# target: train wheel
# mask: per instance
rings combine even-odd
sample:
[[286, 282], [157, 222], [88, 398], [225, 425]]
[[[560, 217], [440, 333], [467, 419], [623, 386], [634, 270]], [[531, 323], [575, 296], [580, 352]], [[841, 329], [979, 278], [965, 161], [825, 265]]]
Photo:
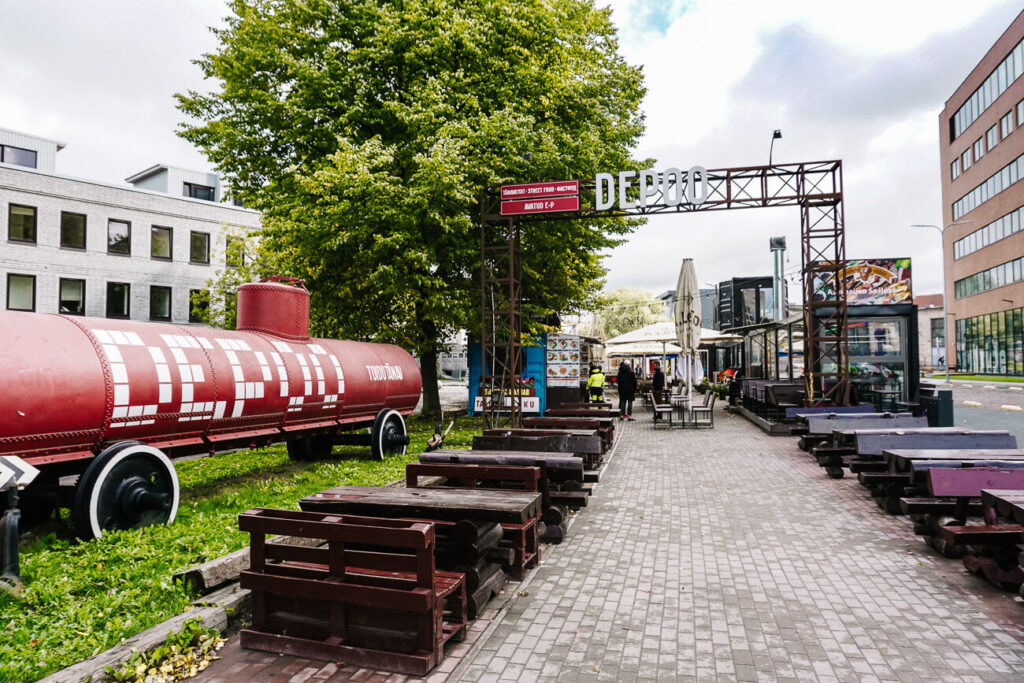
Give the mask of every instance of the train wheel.
[[404, 455], [409, 441], [404, 420], [399, 412], [391, 409], [382, 409], [376, 417], [371, 432], [371, 448], [372, 456], [378, 460], [384, 460], [385, 456]]
[[125, 441], [109, 447], [91, 462], [77, 484], [72, 512], [72, 519], [77, 535], [84, 540], [99, 537], [106, 531], [173, 523], [179, 502], [179, 484], [173, 465], [166, 455], [153, 447], [134, 441]]
[[330, 436], [307, 436], [287, 441], [287, 451], [290, 459], [296, 461], [308, 461], [323, 460], [329, 458], [333, 449], [333, 444]]

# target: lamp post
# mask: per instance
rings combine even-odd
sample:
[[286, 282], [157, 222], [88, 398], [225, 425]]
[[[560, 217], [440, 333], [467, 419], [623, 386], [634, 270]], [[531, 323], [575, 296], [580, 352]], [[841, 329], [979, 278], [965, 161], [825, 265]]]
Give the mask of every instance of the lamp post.
[[772, 164], [772, 156], [774, 141], [776, 139], [782, 139], [782, 134], [780, 129], [775, 129], [773, 132], [772, 138], [770, 146], [769, 162], [769, 166], [773, 165]]
[[[945, 350], [945, 358], [946, 382], [948, 383], [950, 379], [949, 368], [949, 345], [950, 327], [949, 323], [950, 305], [947, 292], [946, 281], [944, 246], [944, 241], [942, 241], [942, 262], [943, 266], [942, 270], [943, 296], [943, 311], [944, 325], [943, 329]], [[952, 222], [941, 227], [933, 224], [913, 224], [909, 227], [922, 227], [933, 228], [939, 231], [941, 240], [945, 229], [955, 225], [965, 224], [973, 222], [972, 219]]]

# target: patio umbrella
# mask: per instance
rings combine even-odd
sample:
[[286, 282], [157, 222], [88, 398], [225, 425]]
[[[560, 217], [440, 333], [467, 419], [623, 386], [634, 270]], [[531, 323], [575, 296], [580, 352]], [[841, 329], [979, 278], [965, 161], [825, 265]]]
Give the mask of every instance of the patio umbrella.
[[697, 374], [697, 350], [701, 340], [701, 310], [698, 281], [692, 259], [686, 258], [682, 262], [677, 285], [674, 321], [678, 344], [681, 350], [681, 359], [686, 365], [688, 398], [692, 401], [692, 390]]

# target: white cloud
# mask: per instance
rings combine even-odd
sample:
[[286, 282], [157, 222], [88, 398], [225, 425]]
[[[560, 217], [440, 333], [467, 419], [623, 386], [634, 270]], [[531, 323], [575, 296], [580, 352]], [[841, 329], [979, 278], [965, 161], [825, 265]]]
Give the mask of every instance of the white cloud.
[[[703, 165], [710, 168], [767, 164], [772, 129], [782, 129], [784, 137], [774, 147], [774, 161], [843, 160], [848, 258], [906, 256], [914, 259], [916, 292], [941, 292], [941, 253], [937, 234], [908, 227], [912, 223], [941, 222], [938, 115], [946, 100], [1021, 9], [1015, 2], [856, 2], [712, 0], [666, 6], [644, 14], [644, 0], [613, 1], [613, 19], [621, 29], [623, 53], [630, 62], [643, 64], [648, 94], [644, 103], [648, 126], [637, 156], [658, 158], [657, 167]], [[785, 235], [789, 246], [789, 269], [800, 266], [799, 213], [794, 208], [727, 212], [655, 218], [609, 255], [608, 288], [635, 286], [661, 292], [674, 286], [681, 258], [693, 257], [701, 283], [772, 272], [769, 236]], [[670, 13], [671, 24], [651, 26], [650, 19]]]

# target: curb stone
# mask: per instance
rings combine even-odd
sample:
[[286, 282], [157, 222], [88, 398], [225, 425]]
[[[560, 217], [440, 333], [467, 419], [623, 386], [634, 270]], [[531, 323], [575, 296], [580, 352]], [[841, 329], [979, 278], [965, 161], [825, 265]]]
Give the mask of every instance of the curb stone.
[[108, 650], [46, 677], [39, 683], [76, 683], [93, 679], [106, 680], [105, 667], [116, 667], [130, 657], [133, 650], [145, 652], [163, 644], [170, 632], [180, 632], [187, 620], [199, 619], [205, 627], [214, 628], [223, 632], [234, 617], [247, 609], [250, 597], [249, 591], [241, 589], [236, 583], [192, 602], [196, 608], [175, 616], [120, 643]]

